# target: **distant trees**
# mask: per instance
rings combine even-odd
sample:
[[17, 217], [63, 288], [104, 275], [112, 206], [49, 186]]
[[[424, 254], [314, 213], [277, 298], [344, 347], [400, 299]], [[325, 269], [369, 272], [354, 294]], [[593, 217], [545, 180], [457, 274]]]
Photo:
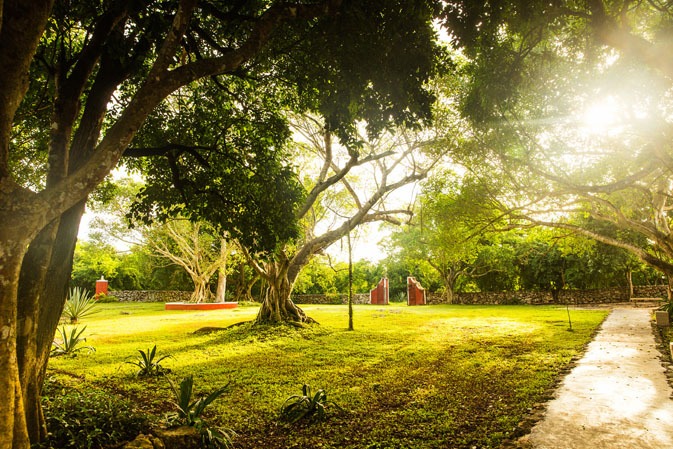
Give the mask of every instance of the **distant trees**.
[[496, 2], [451, 2], [445, 17], [455, 48], [459, 48], [465, 81], [460, 109], [474, 127], [472, 142], [465, 147], [467, 169], [490, 183], [489, 196], [500, 200], [501, 209], [513, 222], [560, 228], [626, 250], [671, 279], [673, 275], [673, 238], [671, 213], [673, 155], [671, 151], [671, 103], [670, 24], [673, 17], [673, 7], [670, 3], [655, 2], [590, 0], [586, 2], [539, 1], [525, 2], [504, 0]]
[[[293, 290], [293, 295], [312, 294], [348, 294], [348, 262], [331, 262], [326, 257], [317, 256], [310, 261], [301, 271], [297, 277]], [[374, 288], [383, 275], [381, 266], [366, 260], [353, 261], [353, 293], [367, 293]]]

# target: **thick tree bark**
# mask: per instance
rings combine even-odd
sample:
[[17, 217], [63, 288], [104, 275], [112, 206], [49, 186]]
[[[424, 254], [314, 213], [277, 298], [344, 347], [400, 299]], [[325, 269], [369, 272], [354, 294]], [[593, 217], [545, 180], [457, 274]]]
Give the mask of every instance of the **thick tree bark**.
[[[19, 287], [19, 326], [24, 328], [24, 334], [17, 337], [17, 346], [28, 430], [32, 442], [41, 441], [46, 437], [46, 428], [41, 407], [41, 388], [44, 381], [51, 345], [63, 308], [67, 294], [79, 224], [84, 211], [84, 201], [64, 214], [58, 221], [51, 224], [33, 241], [23, 262]], [[32, 323], [32, 329], [28, 328], [24, 323]], [[21, 320], [21, 316], [30, 318]]]
[[446, 275], [448, 276], [444, 276], [444, 286], [445, 290], [444, 293], [445, 299], [447, 304], [453, 304], [454, 298], [454, 281], [452, 281], [450, 275]]
[[632, 272], [630, 268], [626, 268], [626, 276], [629, 294], [629, 298], [634, 297], [634, 289], [632, 277]]
[[[30, 444], [27, 429], [17, 355], [17, 293], [21, 264], [29, 242], [25, 239], [17, 238], [13, 240], [10, 236], [2, 235], [4, 244], [0, 250], [0, 374], [0, 397], [3, 405], [0, 409], [0, 449], [21, 448], [28, 448]], [[0, 234], [4, 234], [11, 230], [6, 229], [0, 230]]]
[[290, 261], [286, 258], [280, 258], [280, 260], [274, 261], [270, 261], [264, 264], [265, 270], [265, 277], [268, 284], [264, 298], [255, 322], [259, 324], [266, 324], [271, 323], [276, 324], [286, 322], [313, 322], [314, 320], [308, 317], [302, 309], [295, 305], [291, 299], [291, 292], [295, 278], [288, 277], [288, 273], [290, 266]]
[[220, 241], [220, 261], [221, 263], [217, 270], [218, 274], [217, 286], [215, 298], [215, 302], [225, 302], [226, 298], [227, 280], [228, 259], [231, 252], [231, 244], [223, 237]]
[[53, 222], [41, 231], [37, 238], [33, 240], [23, 261], [18, 289], [18, 322], [17, 349], [19, 370], [23, 385], [23, 394], [26, 411], [26, 420], [31, 441], [42, 441], [46, 436], [46, 430], [39, 397], [40, 389], [37, 382], [38, 374], [41, 370], [38, 360], [38, 343], [35, 337], [39, 330], [38, 322], [40, 298], [42, 288], [45, 283], [53, 246], [56, 236], [58, 222]]

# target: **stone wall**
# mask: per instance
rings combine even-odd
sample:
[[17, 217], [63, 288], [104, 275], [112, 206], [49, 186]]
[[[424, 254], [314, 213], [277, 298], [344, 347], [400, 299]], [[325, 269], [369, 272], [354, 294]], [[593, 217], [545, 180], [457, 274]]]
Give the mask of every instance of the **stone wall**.
[[[630, 298], [628, 291], [624, 286], [616, 288], [591, 290], [563, 290], [559, 292], [558, 300], [554, 300], [551, 292], [539, 291], [493, 292], [461, 293], [454, 294], [454, 304], [531, 304], [535, 305], [544, 304], [604, 304], [628, 302]], [[641, 286], [634, 289], [634, 297], [666, 297], [666, 286]], [[439, 294], [433, 293], [428, 296], [428, 304], [438, 304], [446, 302]]]
[[147, 291], [139, 290], [135, 291], [131, 290], [132, 291], [109, 291], [108, 295], [116, 297], [122, 302], [184, 302], [189, 301], [192, 292], [188, 291]]
[[[298, 304], [348, 304], [348, 294], [314, 294], [312, 295], [292, 295], [292, 301]], [[361, 293], [357, 294], [353, 294], [353, 304], [369, 304], [370, 300], [369, 294], [365, 293]]]
[[667, 291], [666, 286], [662, 285], [654, 285], [652, 286], [640, 286], [634, 287], [634, 297], [645, 297], [649, 298], [652, 297], [667, 298]]
[[[454, 304], [557, 304], [600, 304], [628, 302], [629, 296], [627, 288], [618, 288], [594, 290], [563, 290], [559, 292], [559, 298], [556, 302], [550, 292], [538, 291], [494, 292], [454, 293]], [[189, 301], [191, 292], [185, 291], [110, 291], [109, 295], [117, 297], [121, 302], [172, 302]], [[321, 295], [293, 295], [292, 300], [298, 304], [348, 304], [348, 294], [323, 294]], [[666, 286], [640, 286], [635, 288], [634, 297], [657, 297], [666, 298]], [[353, 294], [353, 304], [369, 304], [370, 298], [368, 293]], [[440, 304], [446, 302], [439, 293], [427, 293], [427, 304]]]

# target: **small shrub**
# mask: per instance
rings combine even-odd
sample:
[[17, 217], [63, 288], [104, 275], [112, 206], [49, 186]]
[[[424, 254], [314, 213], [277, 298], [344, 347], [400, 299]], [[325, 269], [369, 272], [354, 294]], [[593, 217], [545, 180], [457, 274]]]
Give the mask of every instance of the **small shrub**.
[[95, 298], [95, 302], [98, 303], [115, 303], [120, 302], [119, 298], [113, 295], [99, 294], [101, 295], [96, 296]]
[[83, 392], [51, 382], [45, 382], [45, 394], [42, 401], [48, 432], [47, 440], [34, 448], [92, 448], [117, 447], [124, 441], [132, 440], [139, 433], [145, 431], [148, 426], [148, 417], [134, 410], [130, 402], [103, 391], [91, 389]]
[[159, 376], [170, 372], [170, 370], [161, 366], [161, 362], [165, 359], [171, 357], [170, 355], [166, 355], [156, 358], [156, 344], [152, 349], [148, 349], [147, 352], [140, 350], [137, 351], [141, 354], [133, 361], [125, 362], [138, 367], [139, 369], [136, 374], [138, 377], [144, 377]]
[[60, 329], [56, 329], [60, 336], [60, 342], [56, 337], [52, 344], [51, 356], [68, 355], [75, 356], [79, 351], [86, 350], [90, 352], [95, 352], [95, 348], [91, 346], [80, 346], [80, 343], [86, 342], [86, 338], [80, 337], [86, 328], [86, 326], [80, 330], [75, 326], [69, 332], [64, 324]]
[[310, 387], [304, 383], [301, 395], [294, 395], [287, 398], [281, 408], [280, 414], [282, 419], [290, 423], [295, 423], [302, 419], [319, 420], [324, 419], [326, 407], [331, 404], [338, 408], [338, 405], [332, 401], [328, 401], [327, 394], [322, 388], [318, 390], [312, 396]]
[[408, 298], [407, 297], [407, 292], [405, 291], [403, 292], [398, 292], [390, 297], [389, 301], [393, 303], [406, 303]]
[[200, 432], [204, 447], [225, 448], [232, 448], [232, 439], [236, 434], [231, 430], [218, 427], [211, 427], [207, 423], [201, 416], [206, 407], [225, 392], [228, 388], [228, 384], [210, 393], [209, 395], [200, 397], [196, 400], [192, 402], [193, 384], [193, 376], [191, 375], [186, 377], [181, 381], [178, 389], [171, 380], [167, 378], [175, 397], [175, 404], [177, 411], [167, 415], [167, 421], [170, 426], [191, 426], [197, 428]]
[[62, 316], [65, 319], [69, 320], [71, 324], [77, 324], [79, 320], [98, 312], [96, 309], [96, 303], [87, 290], [81, 289], [79, 287], [75, 287], [70, 290], [69, 296], [65, 304]]
[[659, 306], [658, 310], [663, 311], [667, 311], [669, 314], [669, 316], [673, 316], [673, 301], [671, 300], [667, 300], [669, 301], [664, 301], [662, 305], [660, 306]]

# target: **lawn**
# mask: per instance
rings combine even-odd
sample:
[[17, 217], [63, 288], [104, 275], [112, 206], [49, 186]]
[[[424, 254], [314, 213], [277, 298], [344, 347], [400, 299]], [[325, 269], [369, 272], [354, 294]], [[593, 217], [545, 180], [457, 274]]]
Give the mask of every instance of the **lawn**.
[[[135, 367], [125, 362], [156, 344], [159, 355], [172, 355], [161, 363], [172, 371], [169, 378], [176, 380], [193, 373], [196, 393], [206, 393], [229, 382], [229, 391], [207, 409], [208, 422], [233, 429], [239, 436], [234, 440], [237, 448], [494, 448], [517, 431], [517, 426], [536, 404], [548, 398], [550, 388], [593, 335], [608, 311], [570, 309], [573, 330], [569, 332], [566, 308], [517, 306], [355, 306], [355, 331], [347, 331], [347, 306], [303, 305], [303, 309], [321, 325], [307, 327], [251, 328], [246, 325], [217, 330], [255, 317], [256, 306], [217, 311], [164, 311], [162, 304], [100, 304], [100, 312], [83, 320], [88, 344], [96, 347], [96, 352], [75, 357], [54, 357], [50, 362], [50, 374], [59, 381], [78, 389], [99, 389], [131, 399], [135, 405], [159, 419], [171, 409], [171, 390], [165, 378], [135, 378]], [[300, 393], [303, 384], [325, 389], [342, 410], [331, 407], [325, 421], [290, 425], [279, 422], [279, 409], [288, 396]]]

